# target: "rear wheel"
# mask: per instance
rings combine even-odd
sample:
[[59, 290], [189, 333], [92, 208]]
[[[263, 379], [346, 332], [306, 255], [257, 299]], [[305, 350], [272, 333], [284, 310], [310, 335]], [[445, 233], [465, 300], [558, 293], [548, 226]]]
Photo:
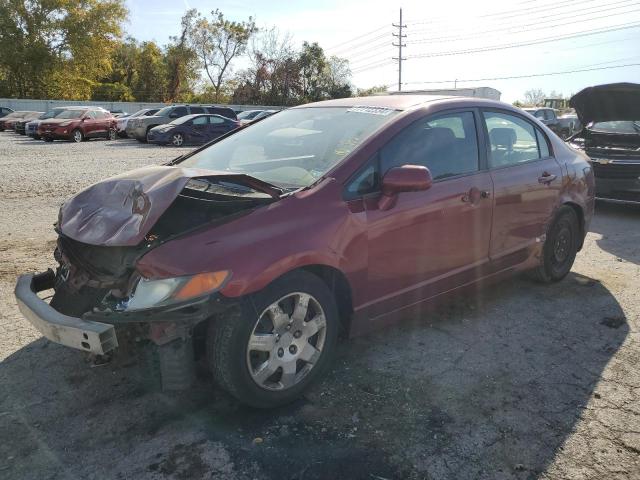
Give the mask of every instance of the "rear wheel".
[[172, 137], [171, 141], [172, 145], [177, 147], [182, 146], [184, 142], [184, 138], [183, 134], [179, 133], [176, 133], [172, 135]]
[[81, 130], [77, 129], [76, 129], [72, 132], [71, 137], [72, 141], [76, 143], [79, 143], [83, 141], [84, 140], [84, 136]]
[[44, 137], [43, 140], [46, 142], [53, 142], [53, 138], [48, 137]]
[[580, 233], [579, 222], [575, 212], [570, 206], [563, 206], [559, 210], [553, 222], [548, 230], [543, 248], [542, 256], [540, 266], [532, 272], [533, 275], [536, 280], [547, 283], [556, 282], [563, 279], [570, 271], [574, 262], [577, 252], [580, 239], [579, 237]]
[[218, 384], [245, 404], [260, 408], [271, 408], [291, 402], [300, 396], [306, 388], [322, 374], [333, 356], [337, 340], [339, 321], [334, 298], [322, 280], [312, 274], [299, 271], [284, 276], [238, 305], [237, 313], [214, 320], [209, 326], [207, 345], [209, 362], [214, 378]]

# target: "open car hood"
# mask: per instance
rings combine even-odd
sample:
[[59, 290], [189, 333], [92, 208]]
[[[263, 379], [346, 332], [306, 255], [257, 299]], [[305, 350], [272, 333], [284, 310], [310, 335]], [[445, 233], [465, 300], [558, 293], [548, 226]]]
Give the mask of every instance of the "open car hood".
[[616, 83], [595, 86], [586, 88], [571, 97], [569, 105], [576, 110], [579, 119], [584, 126], [592, 122], [600, 122], [620, 120], [640, 120], [640, 84], [626, 83]]
[[275, 197], [280, 193], [268, 184], [247, 175], [176, 166], [151, 166], [130, 171], [95, 184], [73, 196], [61, 207], [58, 222], [58, 229], [60, 233], [77, 241], [92, 245], [111, 246], [137, 246], [146, 236], [160, 217], [174, 202], [189, 180], [196, 178], [219, 178], [240, 183]]

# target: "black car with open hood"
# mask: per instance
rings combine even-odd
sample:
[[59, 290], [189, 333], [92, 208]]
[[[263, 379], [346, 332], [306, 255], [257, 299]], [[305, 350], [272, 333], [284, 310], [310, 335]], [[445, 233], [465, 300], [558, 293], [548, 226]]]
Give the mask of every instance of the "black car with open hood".
[[582, 150], [590, 157], [596, 180], [596, 197], [602, 199], [640, 204], [640, 84], [626, 83], [615, 83], [585, 88], [570, 99], [570, 106], [574, 108], [583, 126], [582, 130], [568, 139], [572, 147]]

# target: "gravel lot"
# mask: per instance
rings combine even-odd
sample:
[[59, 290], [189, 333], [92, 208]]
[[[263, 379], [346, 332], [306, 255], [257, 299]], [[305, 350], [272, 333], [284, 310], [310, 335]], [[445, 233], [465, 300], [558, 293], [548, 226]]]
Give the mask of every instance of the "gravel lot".
[[299, 403], [274, 411], [257, 411], [241, 407], [202, 377], [194, 391], [171, 395], [160, 393], [144, 362], [122, 356], [107, 366], [90, 368], [82, 354], [47, 342], [20, 316], [12, 294], [16, 274], [53, 266], [54, 223], [60, 203], [68, 196], [95, 181], [134, 167], [166, 161], [186, 150], [143, 145], [131, 140], [47, 144], [0, 132], [0, 395], [0, 478], [13, 479], [254, 479], [270, 478], [291, 479], [349, 478], [368, 479], [640, 479], [640, 289], [640, 209], [599, 204], [592, 229], [569, 277], [558, 285], [542, 286], [520, 279], [502, 284], [475, 299], [446, 306], [421, 318], [409, 318], [400, 327], [342, 343], [332, 372]]

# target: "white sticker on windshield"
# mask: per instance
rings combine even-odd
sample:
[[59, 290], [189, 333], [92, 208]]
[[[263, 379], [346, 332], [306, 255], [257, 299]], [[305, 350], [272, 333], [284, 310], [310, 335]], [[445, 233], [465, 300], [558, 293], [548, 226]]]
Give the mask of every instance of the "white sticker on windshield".
[[382, 107], [360, 106], [356, 106], [358, 107], [353, 107], [347, 110], [347, 112], [365, 113], [369, 114], [386, 116], [393, 112], [393, 109]]

